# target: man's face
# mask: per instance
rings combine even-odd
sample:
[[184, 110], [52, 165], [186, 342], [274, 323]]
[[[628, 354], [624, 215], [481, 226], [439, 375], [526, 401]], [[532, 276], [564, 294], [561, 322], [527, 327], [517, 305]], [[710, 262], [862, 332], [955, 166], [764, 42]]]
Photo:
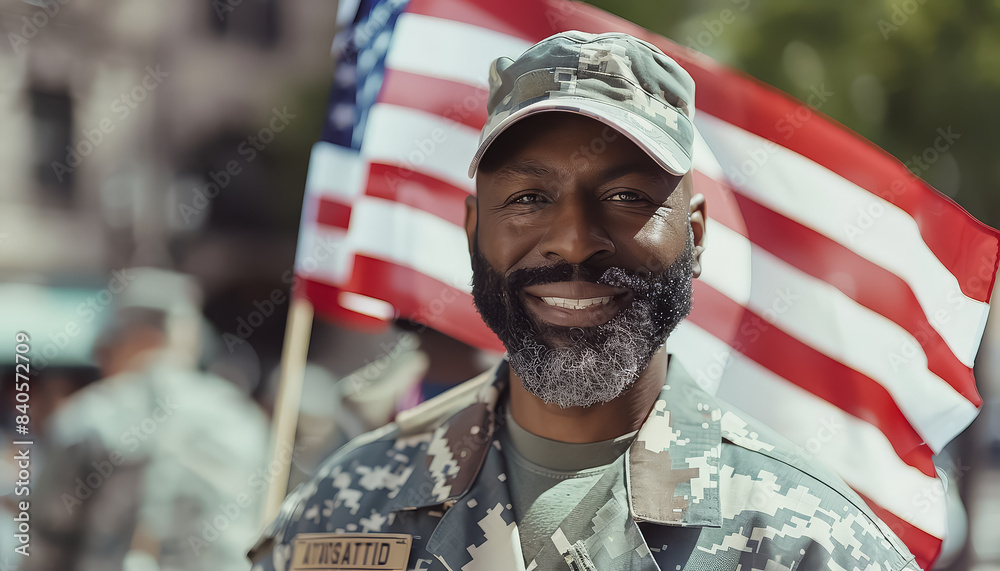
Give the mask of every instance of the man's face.
[[477, 201], [469, 201], [467, 224], [473, 263], [473, 295], [478, 311], [508, 349], [510, 364], [528, 390], [545, 401], [565, 407], [590, 405], [614, 399], [633, 384], [672, 329], [690, 311], [692, 275], [698, 272], [695, 246], [702, 244], [703, 203], [696, 199], [691, 225], [688, 221], [690, 195], [689, 180], [666, 173], [625, 136], [599, 122], [572, 113], [544, 113], [517, 123], [492, 145], [480, 167], [477, 180]]

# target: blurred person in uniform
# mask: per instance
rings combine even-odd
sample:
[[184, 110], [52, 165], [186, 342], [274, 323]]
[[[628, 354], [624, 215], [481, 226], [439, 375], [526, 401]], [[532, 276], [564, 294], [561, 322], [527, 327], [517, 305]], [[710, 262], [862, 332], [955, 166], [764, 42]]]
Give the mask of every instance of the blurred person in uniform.
[[[0, 285], [0, 339], [16, 339], [20, 331], [30, 335], [29, 361], [24, 363], [15, 358], [14, 345], [0, 346], [0, 488], [0, 571], [14, 571], [25, 557], [15, 551], [15, 547], [24, 547], [15, 519], [21, 512], [20, 503], [32, 499], [25, 493], [36, 480], [30, 476], [28, 486], [18, 483], [22, 451], [28, 454], [30, 475], [44, 473], [44, 450], [48, 435], [45, 429], [48, 419], [76, 391], [98, 379], [100, 374], [93, 356], [94, 344], [103, 325], [102, 315], [95, 313], [82, 320], [79, 310], [86, 307], [87, 300], [95, 299], [100, 290], [73, 285], [63, 286], [11, 280]], [[21, 415], [28, 417], [27, 434], [18, 434], [16, 418]], [[28, 394], [28, 401], [18, 401], [15, 397], [20, 391]], [[26, 371], [29, 376], [26, 384], [16, 375]], [[34, 442], [26, 448], [13, 442], [26, 440]], [[28, 405], [24, 409], [14, 408], [18, 404]], [[28, 515], [34, 512], [29, 505]]]
[[[351, 568], [439, 571], [753, 569], [781, 570], [850, 569], [916, 570], [909, 550], [842, 480], [765, 425], [703, 390], [664, 346], [665, 339], [688, 313], [705, 243], [705, 199], [692, 191], [694, 85], [690, 75], [653, 45], [627, 35], [563, 32], [530, 47], [516, 61], [500, 57], [490, 68], [489, 116], [469, 172], [476, 175], [476, 194], [467, 200], [466, 228], [473, 269], [473, 297], [478, 311], [508, 349], [504, 361], [494, 369], [396, 417], [395, 422], [352, 441], [322, 465], [316, 478], [294, 491], [251, 554], [255, 571]], [[596, 139], [607, 142], [603, 152], [582, 156], [580, 150]]]
[[[428, 327], [408, 321], [397, 321], [394, 340], [380, 345], [377, 353], [361, 367], [338, 379], [322, 366], [311, 364], [305, 366], [296, 435], [296, 451], [289, 486], [295, 485], [313, 476], [321, 461], [355, 437], [391, 422], [400, 411], [411, 408], [473, 376], [495, 365], [498, 360], [490, 354], [456, 340]], [[279, 383], [279, 371], [275, 370], [267, 384], [272, 390], [264, 401], [273, 400]]]
[[49, 419], [49, 452], [36, 489], [31, 492], [33, 531], [31, 556], [24, 561], [23, 569], [63, 571], [118, 570], [213, 570], [246, 569], [242, 554], [257, 528], [260, 498], [267, 484], [264, 468], [268, 437], [268, 421], [260, 408], [232, 383], [195, 369], [199, 354], [200, 294], [192, 278], [164, 270], [142, 268], [123, 271], [133, 278], [115, 300], [115, 314], [101, 336], [96, 351], [103, 378], [76, 393]]
[[[289, 481], [290, 487], [312, 478], [321, 463], [333, 452], [354, 438], [390, 422], [409, 400], [420, 394], [421, 380], [425, 377], [429, 367], [429, 356], [421, 349], [415, 334], [403, 332], [392, 347], [364, 366], [337, 380], [327, 368], [314, 364], [307, 364], [303, 372], [303, 383], [296, 430], [295, 447]], [[279, 384], [279, 371], [276, 370], [267, 385], [276, 390]], [[264, 399], [273, 400], [275, 395], [269, 394]]]
[[[28, 449], [31, 473], [43, 473], [46, 459], [42, 452], [49, 437], [45, 429], [49, 419], [73, 393], [97, 379], [98, 371], [87, 363], [60, 363], [33, 370], [29, 383], [30, 404], [29, 439], [19, 435], [15, 432], [12, 418], [0, 428], [0, 451], [2, 455], [0, 459], [0, 571], [13, 571], [24, 557], [15, 553], [14, 548], [22, 545], [15, 537], [17, 527], [14, 518], [20, 511], [19, 504], [23, 501], [31, 501], [30, 495], [17, 495], [18, 467], [17, 455], [22, 448], [11, 443], [28, 439], [36, 444]], [[7, 409], [19, 414], [14, 408], [13, 391], [10, 391], [10, 402]], [[10, 373], [11, 382], [4, 387], [14, 389], [14, 372]], [[5, 395], [0, 395], [0, 402], [6, 402]], [[34, 511], [29, 506], [29, 515]]]

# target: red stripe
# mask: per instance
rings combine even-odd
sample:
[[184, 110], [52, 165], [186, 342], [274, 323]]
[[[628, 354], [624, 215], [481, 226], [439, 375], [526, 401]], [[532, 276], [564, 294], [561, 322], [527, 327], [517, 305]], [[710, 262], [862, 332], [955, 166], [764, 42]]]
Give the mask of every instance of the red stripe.
[[900, 410], [888, 391], [874, 380], [796, 339], [752, 311], [740, 305], [703, 282], [695, 280], [694, 308], [689, 319], [695, 324], [721, 339], [729, 342], [735, 349], [774, 373], [879, 429], [884, 433], [901, 459], [929, 476], [936, 474], [931, 458], [932, 453]]
[[931, 569], [940, 552], [942, 540], [899, 517], [899, 516], [878, 504], [859, 492], [858, 494], [877, 516], [905, 543], [912, 553], [921, 569]]
[[[534, 0], [508, 0], [501, 2], [458, 0], [410, 0], [405, 11], [429, 16], [472, 24], [531, 42], [536, 42], [552, 34], [552, 24], [541, 9], [543, 4]], [[508, 54], [513, 57], [518, 54]]]
[[351, 329], [374, 334], [384, 332], [389, 326], [389, 322], [343, 308], [338, 302], [339, 296], [343, 289], [296, 274], [293, 291], [296, 298], [305, 298], [313, 304], [316, 315], [326, 320]]
[[502, 344], [483, 322], [474, 308], [471, 295], [407, 267], [362, 255], [355, 255], [353, 270], [348, 281], [337, 288], [306, 278], [302, 295], [313, 301], [316, 311], [325, 317], [346, 325], [359, 324], [367, 330], [377, 330], [377, 320], [340, 307], [336, 302], [338, 293], [343, 291], [356, 293], [385, 301], [394, 306], [396, 316], [417, 321], [473, 346], [496, 351], [503, 351]]
[[316, 222], [323, 225], [346, 229], [348, 228], [351, 211], [351, 206], [335, 201], [324, 196], [317, 200], [316, 217]]
[[431, 213], [460, 227], [464, 227], [465, 215], [465, 198], [469, 196], [468, 192], [422, 172], [403, 169], [395, 165], [372, 163], [370, 167], [366, 195], [395, 201]]
[[[911, 175], [899, 161], [854, 133], [783, 94], [741, 73], [718, 66], [707, 58], [623, 19], [586, 4], [561, 0], [517, 0], [512, 3], [497, 4], [484, 0], [412, 0], [407, 11], [467, 23], [536, 42], [556, 31], [575, 29], [597, 33], [611, 31], [626, 32], [654, 43], [675, 59], [692, 75], [698, 87], [698, 108], [734, 125], [786, 147], [833, 171], [859, 186], [888, 200], [909, 214], [915, 221], [924, 240], [945, 267], [956, 277], [964, 294], [979, 301], [988, 301], [1000, 258], [1000, 234], [971, 217], [956, 204]], [[929, 134], [929, 145], [938, 134]]]
[[[733, 192], [729, 187], [714, 180], [700, 171], [695, 170], [693, 176], [694, 192], [704, 195], [706, 202], [706, 211], [713, 221], [721, 223], [728, 228], [744, 237], [749, 238], [743, 214]], [[710, 225], [706, 231], [711, 232]]]
[[[972, 370], [957, 358], [940, 335], [930, 324], [908, 284], [890, 272], [860, 256], [837, 242], [766, 207], [741, 194], [732, 192], [729, 187], [695, 170], [695, 191], [705, 195], [708, 210], [714, 222], [718, 222], [797, 269], [831, 285], [855, 301], [899, 325], [916, 338], [927, 356], [929, 369], [978, 407], [983, 402], [976, 388]], [[863, 279], [845, 280], [845, 276], [863, 276]]]
[[972, 370], [958, 359], [937, 331], [932, 327], [915, 295], [907, 283], [894, 274], [862, 257], [839, 243], [811, 229], [762, 206], [744, 195], [736, 193], [735, 198], [744, 217], [747, 234], [754, 244], [804, 272], [833, 286], [855, 301], [892, 321], [910, 333], [920, 344], [927, 357], [929, 370], [940, 377], [977, 407], [983, 403], [976, 388]]
[[901, 163], [877, 147], [814, 111], [750, 79], [729, 73], [715, 73], [689, 67], [699, 87], [698, 107], [722, 120], [790, 149], [899, 207], [913, 218], [925, 243], [946, 268], [957, 277], [964, 294], [979, 301], [987, 301], [991, 291], [1000, 241], [996, 232], [975, 220], [956, 204], [911, 175]]
[[434, 114], [478, 130], [485, 124], [487, 117], [486, 104], [488, 97], [488, 90], [461, 83], [387, 68], [382, 88], [377, 99], [380, 102], [400, 105]]

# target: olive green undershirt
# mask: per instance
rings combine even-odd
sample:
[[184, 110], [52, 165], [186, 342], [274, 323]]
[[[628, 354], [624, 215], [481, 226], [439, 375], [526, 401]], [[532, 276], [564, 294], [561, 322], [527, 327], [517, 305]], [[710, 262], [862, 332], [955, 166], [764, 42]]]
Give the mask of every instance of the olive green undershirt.
[[636, 431], [608, 440], [590, 443], [569, 443], [553, 440], [536, 435], [519, 426], [514, 420], [508, 405], [506, 413], [507, 434], [514, 449], [526, 459], [541, 467], [556, 471], [575, 471], [608, 465], [625, 452], [636, 435]]
[[559, 528], [571, 542], [592, 536], [592, 518], [615, 494], [615, 490], [624, 487], [624, 455], [635, 436], [634, 432], [609, 440], [592, 443], [567, 443], [549, 439], [530, 433], [515, 422], [507, 405], [506, 420], [499, 434], [509, 477], [508, 486], [519, 527], [521, 543], [526, 565], [535, 559], [538, 569], [565, 569], [565, 562], [551, 543], [552, 534]]

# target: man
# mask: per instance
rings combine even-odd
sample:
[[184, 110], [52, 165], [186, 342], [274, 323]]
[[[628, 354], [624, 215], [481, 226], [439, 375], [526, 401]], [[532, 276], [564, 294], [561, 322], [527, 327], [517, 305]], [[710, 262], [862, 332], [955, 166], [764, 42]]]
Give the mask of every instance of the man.
[[31, 556], [23, 560], [23, 570], [67, 571], [152, 569], [185, 571], [246, 569], [245, 548], [253, 541], [260, 495], [264, 474], [267, 421], [263, 411], [235, 385], [219, 377], [196, 370], [199, 317], [197, 288], [189, 277], [160, 269], [140, 268], [122, 271], [131, 281], [116, 295], [114, 313], [97, 343], [96, 351], [103, 378], [74, 393], [49, 421], [47, 454], [39, 473], [38, 487], [31, 492], [32, 541]]
[[513, 61], [501, 57], [490, 69], [489, 118], [469, 172], [477, 176], [477, 196], [468, 200], [466, 226], [473, 265], [473, 296], [480, 314], [508, 349], [502, 366], [400, 416], [397, 422], [359, 439], [331, 457], [313, 482], [296, 490], [253, 554], [256, 569], [610, 570], [627, 569], [916, 569], [911, 555], [845, 484], [810, 462], [787, 441], [725, 403], [706, 394], [664, 349], [664, 340], [691, 309], [692, 278], [699, 276], [705, 233], [705, 200], [691, 189], [693, 83], [689, 75], [654, 46], [626, 35], [568, 32], [545, 39]]

